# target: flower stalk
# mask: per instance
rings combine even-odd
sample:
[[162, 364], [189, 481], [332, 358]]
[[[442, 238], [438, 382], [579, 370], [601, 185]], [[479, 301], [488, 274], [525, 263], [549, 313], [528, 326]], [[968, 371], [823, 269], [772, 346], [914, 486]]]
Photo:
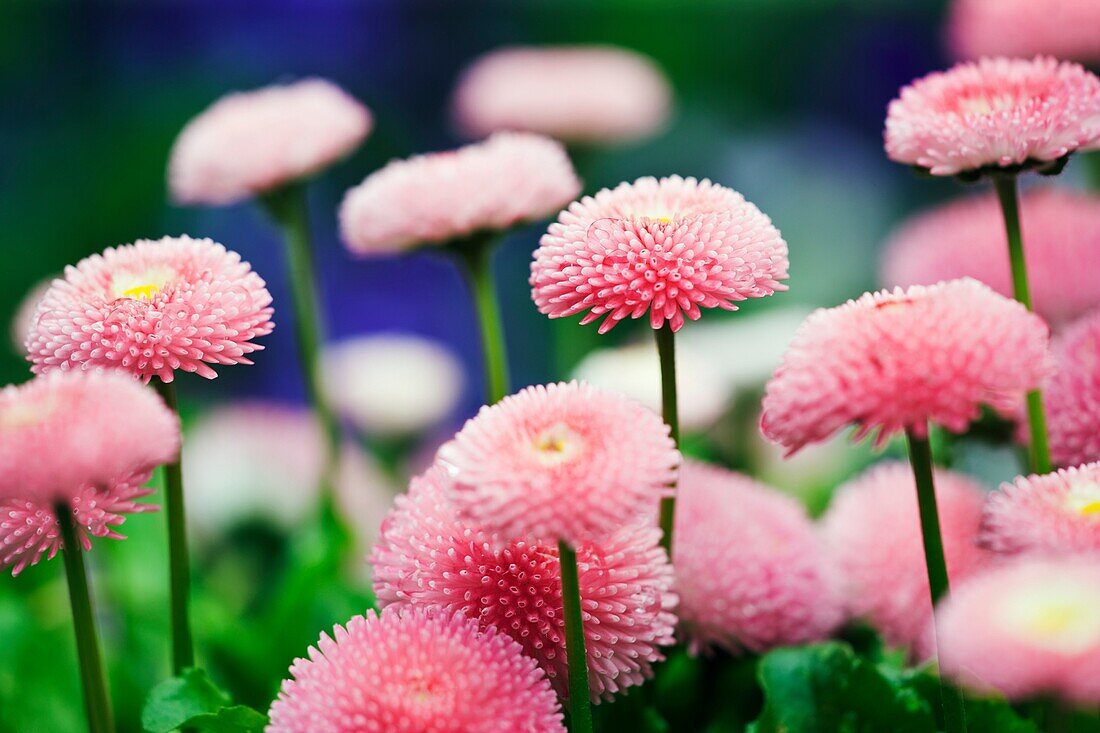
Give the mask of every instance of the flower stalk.
[[486, 404], [495, 404], [509, 392], [509, 379], [506, 347], [499, 303], [492, 275], [491, 259], [495, 246], [495, 240], [488, 236], [476, 236], [453, 244], [448, 248], [455, 255], [472, 294], [479, 326], [483, 355], [486, 385]]
[[587, 656], [584, 633], [576, 552], [567, 542], [559, 541], [558, 546], [561, 571], [563, 607], [565, 626], [567, 665], [569, 678], [569, 694], [570, 732], [575, 733], [592, 733], [593, 727], [587, 664]]
[[[657, 346], [661, 372], [662, 416], [670, 431], [671, 436], [678, 449], [680, 442], [680, 435], [678, 409], [674, 333], [666, 321], [660, 328], [654, 331]], [[660, 525], [662, 532], [661, 544], [671, 557], [675, 507], [675, 496], [662, 498], [660, 506]]]

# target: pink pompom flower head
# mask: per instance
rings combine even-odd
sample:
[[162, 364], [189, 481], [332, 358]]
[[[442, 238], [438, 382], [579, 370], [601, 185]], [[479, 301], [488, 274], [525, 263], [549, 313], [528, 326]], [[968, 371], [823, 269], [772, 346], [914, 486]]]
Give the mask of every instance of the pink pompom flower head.
[[385, 609], [380, 615], [371, 611], [335, 628], [332, 636], [322, 634], [316, 646], [291, 666], [292, 679], [285, 680], [270, 710], [268, 733], [312, 733], [322, 731], [368, 733], [450, 733], [454, 731], [483, 731], [487, 733], [565, 733], [560, 707], [544, 674], [511, 638], [492, 629], [480, 632], [476, 621], [456, 614], [431, 613], [418, 609]]
[[211, 365], [251, 364], [248, 355], [264, 347], [254, 341], [273, 330], [271, 298], [262, 279], [237, 254], [212, 241], [184, 236], [145, 240], [107, 250], [66, 268], [64, 277], [55, 281], [40, 302], [27, 343], [28, 357], [36, 374], [56, 369], [119, 369], [148, 381], [154, 376], [170, 383], [178, 369], [212, 379], [217, 375]]
[[1086, 63], [1100, 61], [1100, 35], [1095, 30], [1100, 27], [1100, 4], [1092, 0], [953, 0], [947, 29], [948, 43], [957, 57], [975, 59], [984, 56], [1006, 56], [1029, 57], [1039, 53]]
[[1100, 460], [1100, 310], [1076, 321], [1055, 337], [1051, 347], [1056, 367], [1054, 372], [1044, 384], [1043, 396], [1047, 414], [1052, 458], [1055, 465], [1071, 466]]
[[[822, 523], [829, 552], [837, 566], [849, 615], [869, 621], [891, 646], [909, 649], [915, 658], [927, 658], [934, 653], [929, 583], [924, 568], [921, 528], [913, 474], [904, 462], [881, 463], [838, 489]], [[981, 485], [966, 476], [946, 470], [935, 471], [935, 491], [947, 567], [952, 586], [989, 564], [993, 556], [976, 545], [985, 492]]]
[[[1023, 232], [1027, 238], [1025, 257], [1035, 311], [1057, 328], [1100, 305], [1100, 280], [1093, 275], [1100, 270], [1100, 197], [1057, 188], [1045, 188], [1026, 192], [1019, 201]], [[918, 215], [903, 224], [891, 237], [884, 252], [883, 279], [888, 287], [928, 284], [968, 276], [982, 281], [1004, 296], [1013, 296], [1013, 284], [1002, 216], [996, 197], [989, 195], [959, 200]]]
[[902, 89], [899, 97], [889, 104], [885, 130], [885, 150], [892, 160], [922, 169], [935, 176], [957, 176], [971, 181], [988, 172], [1016, 172], [1030, 168], [1046, 174], [1059, 173], [1069, 154], [1100, 142], [1100, 79], [1079, 65], [1038, 56], [1032, 60], [994, 58], [960, 64], [945, 72], [933, 73]]
[[766, 389], [760, 426], [765, 436], [793, 453], [808, 443], [821, 442], [849, 424], [857, 425], [856, 439], [875, 432], [878, 445], [899, 431], [911, 429], [916, 437], [925, 439], [929, 420], [957, 433], [963, 431], [985, 405], [1007, 414], [1014, 412], [1028, 390], [1036, 387], [1051, 369], [1047, 351], [1048, 329], [1044, 322], [1018, 303], [993, 292], [990, 288], [970, 278], [933, 285], [868, 293], [841, 306], [816, 311], [802, 325]]
[[1000, 490], [989, 495], [984, 512], [981, 540], [984, 545], [992, 550], [1004, 553], [1035, 552], [1053, 554], [1100, 553], [1100, 463], [1092, 463], [1044, 475], [1021, 477], [1002, 485]]
[[[396, 506], [384, 522], [381, 537], [371, 553], [376, 596], [383, 607], [439, 609], [449, 613], [459, 612], [514, 638], [545, 671], [558, 694], [566, 697], [568, 678], [560, 562], [557, 543], [530, 538], [506, 540], [460, 517], [450, 497], [451, 481], [444, 468], [437, 466], [413, 481], [408, 494], [397, 499]], [[663, 658], [659, 647], [672, 644], [675, 621], [672, 565], [659, 545], [660, 533], [651, 521], [639, 520], [627, 524], [607, 537], [576, 547], [591, 699], [611, 699], [613, 695], [652, 676], [652, 665]]]
[[564, 46], [560, 47], [514, 47], [495, 50], [479, 58], [464, 71], [454, 94], [453, 115], [459, 128], [473, 138], [504, 130], [536, 132], [570, 143], [603, 144], [633, 141], [657, 133], [670, 116], [672, 91], [667, 79], [651, 59], [624, 48], [594, 46]]
[[357, 148], [371, 131], [372, 119], [369, 110], [332, 83], [321, 79], [306, 80], [226, 95], [190, 122], [180, 134], [171, 151], [168, 175], [172, 196], [180, 203], [222, 205], [261, 195], [319, 172]]
[[505, 540], [536, 538], [577, 544], [609, 535], [632, 520], [652, 513], [675, 482], [680, 457], [666, 426], [656, 414], [616, 393], [599, 390], [584, 383], [572, 382], [529, 387], [495, 405], [483, 407], [438, 454], [437, 460], [448, 470], [454, 481], [452, 496], [461, 515], [490, 531], [499, 532]]
[[736, 192], [706, 180], [674, 176], [666, 178], [644, 177], [572, 203], [542, 237], [531, 266], [532, 297], [540, 312], [557, 319], [583, 313], [582, 325], [604, 317], [598, 331], [605, 333], [626, 317], [639, 318], [647, 315], [654, 330], [668, 323], [673, 331], [680, 330], [686, 318], [697, 320], [703, 308], [736, 309], [736, 301], [767, 296], [787, 288], [782, 282], [788, 277], [787, 245], [769, 218]]
[[940, 638], [940, 668], [943, 674], [981, 693], [999, 693], [1014, 701], [1053, 697], [1075, 704], [1094, 706], [1100, 702], [1100, 579], [1100, 558], [1092, 556], [1059, 558], [1025, 557], [980, 574], [960, 585], [936, 612]]
[[733, 653], [748, 651], [760, 653], [777, 646], [798, 644], [823, 639], [844, 619], [840, 588], [830, 560], [813, 524], [798, 501], [740, 474], [690, 461], [684, 463], [679, 484], [674, 538], [676, 588], [681, 600], [677, 612], [691, 649], [697, 651], [719, 646]]

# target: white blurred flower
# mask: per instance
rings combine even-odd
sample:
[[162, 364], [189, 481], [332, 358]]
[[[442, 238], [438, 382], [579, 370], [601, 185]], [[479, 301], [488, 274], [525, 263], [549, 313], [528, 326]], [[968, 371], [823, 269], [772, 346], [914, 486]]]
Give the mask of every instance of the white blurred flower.
[[464, 375], [460, 362], [445, 346], [417, 335], [393, 333], [351, 338], [327, 347], [323, 359], [327, 389], [336, 408], [359, 429], [368, 434], [388, 436], [406, 436], [418, 434], [439, 424], [452, 414], [461, 396], [464, 386]]
[[35, 285], [28, 291], [18, 306], [10, 326], [11, 339], [16, 353], [23, 355], [26, 351], [26, 340], [29, 332], [33, 326], [38, 304], [42, 299], [52, 282], [53, 278], [46, 278]]

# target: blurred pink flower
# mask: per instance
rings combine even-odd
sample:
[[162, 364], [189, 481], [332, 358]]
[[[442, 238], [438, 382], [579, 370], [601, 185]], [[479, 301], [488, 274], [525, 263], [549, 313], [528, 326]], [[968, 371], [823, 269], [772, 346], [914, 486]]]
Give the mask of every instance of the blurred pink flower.
[[455, 481], [451, 492], [458, 512], [472, 523], [501, 534], [504, 540], [536, 538], [552, 542], [563, 540], [575, 547], [585, 541], [603, 539], [634, 519], [655, 514], [660, 499], [670, 494], [676, 478], [680, 457], [665, 424], [656, 414], [616, 393], [599, 390], [582, 382], [532, 386], [480, 410], [449, 443], [440, 448], [437, 459]]
[[53, 278], [48, 278], [39, 282], [28, 290], [17, 307], [15, 315], [11, 323], [11, 330], [12, 342], [16, 353], [23, 353], [28, 336], [34, 326], [39, 303], [50, 287]]
[[1019, 303], [997, 294], [976, 280], [962, 279], [927, 287], [920, 286], [866, 294], [841, 306], [816, 311], [803, 323], [766, 390], [761, 421], [763, 435], [793, 452], [807, 444], [824, 440], [851, 423], [857, 425], [856, 440], [872, 432], [880, 444], [897, 432], [908, 428], [924, 437], [929, 420], [957, 433], [965, 430], [984, 404], [1006, 413], [1013, 413], [1027, 391], [1038, 386], [1050, 369], [1047, 325]]
[[769, 218], [736, 192], [708, 181], [676, 176], [665, 178], [644, 177], [572, 203], [542, 237], [531, 267], [532, 296], [540, 312], [555, 318], [572, 316], [587, 311], [580, 323], [590, 323], [607, 314], [598, 330], [603, 334], [625, 317], [639, 318], [647, 314], [655, 330], [668, 322], [673, 331], [681, 329], [685, 317], [698, 320], [702, 308], [736, 309], [736, 301], [767, 296], [787, 288], [780, 282], [788, 277], [787, 245]]
[[542, 671], [512, 639], [491, 629], [479, 633], [477, 622], [459, 615], [425, 613], [422, 609], [386, 610], [379, 614], [370, 611], [335, 628], [332, 636], [323, 633], [315, 647], [310, 647], [307, 658], [296, 659], [290, 669], [292, 679], [285, 680], [270, 710], [268, 733], [314, 733], [320, 731], [368, 733], [449, 733], [453, 731], [483, 731], [487, 733], [565, 733], [560, 707]]
[[1053, 696], [1077, 703], [1092, 705], [1100, 702], [1100, 581], [1100, 560], [1092, 556], [1055, 559], [1025, 557], [981, 574], [959, 585], [936, 611], [941, 653], [939, 661], [942, 673], [960, 683], [983, 693], [998, 692], [1015, 701]]
[[187, 124], [177, 139], [171, 152], [168, 171], [169, 187], [175, 200], [184, 204], [230, 204], [271, 190], [293, 181], [313, 175], [348, 154], [361, 144], [371, 130], [372, 120], [369, 110], [332, 83], [321, 79], [307, 79], [289, 84], [271, 86], [252, 91], [232, 93], [219, 100]]
[[[915, 483], [910, 467], [901, 461], [880, 464], [838, 489], [822, 523], [829, 550], [838, 564], [848, 609], [852, 616], [865, 619], [878, 629], [888, 644], [910, 649], [916, 658], [926, 658], [934, 653], [931, 630], [932, 607], [924, 557]], [[976, 544], [985, 492], [977, 482], [961, 474], [939, 469], [935, 474], [936, 496], [949, 576], [953, 591], [957, 583], [991, 562], [992, 556]]]
[[1100, 310], [1077, 320], [1053, 339], [1051, 348], [1056, 369], [1043, 386], [1043, 397], [1047, 413], [1051, 455], [1055, 465], [1069, 466], [1100, 460]]
[[934, 175], [972, 174], [986, 168], [1038, 167], [1043, 170], [1065, 155], [1100, 142], [1100, 79], [1079, 65], [1038, 56], [1033, 60], [994, 58], [960, 64], [945, 72], [933, 73], [902, 89], [899, 97], [889, 104], [885, 130], [885, 149], [891, 160], [925, 169]]
[[[1100, 269], [1100, 196], [1047, 187], [1025, 193], [1020, 203], [1029, 281], [1036, 311], [1054, 326], [1067, 322], [1100, 305], [1100, 280], [1093, 275]], [[1003, 218], [995, 195], [965, 198], [915, 216], [898, 228], [887, 243], [883, 266], [883, 280], [888, 287], [929, 284], [966, 276], [978, 279], [1003, 295], [1011, 297], [1013, 290]]]
[[109, 490], [120, 481], [141, 486], [155, 467], [171, 461], [178, 455], [180, 443], [179, 420], [155, 393], [127, 375], [111, 373], [56, 372], [17, 386], [10, 384], [0, 392], [0, 499], [51, 505], [55, 502], [72, 502], [91, 485]]
[[342, 238], [353, 253], [364, 256], [396, 253], [424, 244], [442, 244], [488, 230], [502, 230], [551, 215], [579, 193], [581, 185], [561, 144], [542, 136], [519, 133], [497, 133], [485, 141], [450, 151], [421, 155], [390, 163], [347, 192], [339, 210]]
[[623, 48], [592, 46], [520, 47], [497, 49], [481, 57], [465, 70], [454, 93], [453, 112], [457, 125], [470, 137], [481, 137], [500, 130], [518, 130], [544, 134], [569, 143], [605, 144], [636, 140], [656, 134], [670, 115], [672, 92], [667, 79], [651, 59]]
[[947, 29], [948, 42], [955, 55], [961, 58], [978, 58], [984, 56], [1004, 56], [1029, 57], [1038, 54], [1048, 54], [1060, 58], [1086, 62], [1100, 61], [1100, 3], [1092, 0], [954, 0]]
[[66, 268], [64, 278], [55, 280], [39, 304], [33, 328], [27, 340], [28, 357], [36, 374], [56, 369], [120, 369], [148, 380], [153, 376], [170, 383], [177, 369], [211, 379], [217, 374], [209, 365], [252, 364], [247, 355], [264, 348], [253, 340], [272, 332], [271, 298], [262, 279], [237, 254], [208, 239], [197, 240], [184, 236], [145, 240], [107, 250]]
[[[450, 499], [450, 479], [438, 465], [413, 481], [408, 494], [397, 499], [396, 507], [383, 524], [382, 536], [371, 553], [377, 599], [382, 606], [423, 607], [463, 613], [512, 637], [544, 668], [558, 694], [567, 695], [568, 676], [557, 543], [530, 538], [507, 541], [459, 517]], [[675, 603], [672, 567], [659, 545], [660, 531], [649, 522], [637, 521], [596, 542], [581, 544], [577, 549], [579, 575], [592, 699], [605, 699], [652, 676], [652, 665], [663, 658], [659, 647], [672, 644], [676, 620], [671, 611]]]
[[735, 654], [744, 650], [760, 653], [777, 646], [805, 643], [825, 638], [843, 619], [842, 599], [834, 570], [816, 530], [799, 502], [746, 476], [692, 461], [684, 463], [679, 484], [673, 551], [680, 604], [677, 612], [692, 650], [721, 646]]
[[1003, 484], [1000, 490], [989, 495], [985, 507], [981, 536], [982, 544], [992, 550], [1005, 553], [1040, 552], [1047, 554], [1063, 554], [1100, 552], [1100, 463], [1093, 463], [1048, 474], [1015, 478], [1013, 482]]

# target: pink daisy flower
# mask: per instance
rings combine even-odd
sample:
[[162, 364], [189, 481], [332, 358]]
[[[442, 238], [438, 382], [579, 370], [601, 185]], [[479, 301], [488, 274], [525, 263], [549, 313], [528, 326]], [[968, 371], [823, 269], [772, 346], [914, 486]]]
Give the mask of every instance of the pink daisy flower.
[[500, 130], [520, 130], [544, 134], [566, 142], [596, 144], [632, 141], [653, 135], [667, 122], [671, 109], [672, 93], [668, 80], [652, 60], [635, 52], [615, 47], [585, 46], [542, 47], [518, 47], [498, 49], [477, 59], [462, 75], [453, 98], [453, 114], [459, 128], [472, 137], [481, 137]]
[[1035, 551], [1052, 554], [1100, 552], [1100, 463], [1091, 463], [1078, 467], [1060, 470], [1054, 473], [1016, 478], [1012, 483], [1003, 484], [1000, 490], [989, 495], [985, 508], [981, 538], [984, 545], [994, 551], [1008, 553]]
[[684, 463], [679, 484], [674, 540], [676, 585], [681, 602], [677, 612], [693, 652], [720, 645], [734, 654], [745, 650], [760, 653], [777, 646], [799, 644], [824, 638], [844, 619], [838, 583], [819, 536], [800, 502], [740, 474], [690, 461]]
[[455, 482], [451, 493], [459, 512], [472, 523], [501, 534], [505, 540], [535, 538], [551, 541], [563, 540], [575, 547], [586, 540], [604, 538], [629, 522], [654, 511], [675, 483], [680, 456], [663, 421], [656, 414], [616, 393], [602, 391], [583, 383], [571, 382], [530, 387], [491, 406], [484, 406], [440, 452], [437, 459], [449, 472]]
[[736, 309], [736, 301], [767, 296], [787, 288], [780, 282], [788, 277], [787, 245], [769, 218], [735, 191], [709, 182], [675, 176], [659, 179], [645, 177], [573, 202], [543, 236], [531, 267], [532, 296], [540, 312], [555, 318], [586, 312], [582, 325], [606, 316], [598, 329], [603, 334], [627, 316], [637, 319], [647, 314], [654, 329], [668, 322], [673, 331], [681, 329], [685, 317], [698, 320], [702, 308]]
[[503, 230], [552, 215], [580, 192], [581, 184], [561, 143], [533, 134], [498, 133], [486, 140], [451, 151], [422, 155], [390, 163], [347, 192], [338, 212], [343, 239], [353, 253], [366, 256], [400, 252], [421, 244], [442, 244], [490, 230]]
[[[1027, 241], [1025, 255], [1035, 310], [1051, 324], [1063, 324], [1100, 305], [1100, 284], [1093, 273], [1100, 269], [1100, 197], [1056, 188], [1047, 188], [1027, 192], [1021, 199], [1022, 228]], [[1003, 219], [997, 197], [990, 195], [962, 199], [913, 217], [899, 228], [887, 243], [882, 275], [887, 287], [934, 283], [966, 276], [975, 277], [1006, 297], [1012, 295], [1013, 289]]]
[[[823, 531], [829, 550], [839, 567], [846, 604], [851, 615], [869, 620], [891, 645], [911, 649], [916, 657], [925, 658], [934, 653], [931, 631], [932, 606], [925, 565], [915, 483], [910, 467], [901, 461], [878, 464], [839, 489], [823, 519]], [[935, 471], [936, 497], [951, 587], [991, 562], [991, 555], [976, 545], [985, 491], [979, 484], [964, 475], [944, 470]]]
[[180, 444], [179, 420], [154, 392], [127, 376], [113, 373], [56, 372], [17, 386], [9, 385], [0, 391], [0, 499], [51, 505], [55, 502], [70, 502], [85, 494], [89, 485], [110, 491], [120, 482], [140, 486], [155, 467], [172, 461], [178, 455]]
[[1048, 426], [1052, 460], [1057, 465], [1075, 465], [1100, 460], [1100, 310], [1075, 322], [1053, 340], [1052, 347], [1056, 369], [1043, 385], [1043, 396], [1048, 418]]
[[332, 636], [322, 634], [317, 645], [309, 649], [308, 658], [298, 658], [289, 669], [293, 678], [284, 681], [270, 711], [268, 733], [451, 733], [455, 731], [483, 731], [487, 733], [564, 733], [561, 710], [545, 676], [532, 659], [524, 656], [518, 643], [492, 629], [480, 633], [476, 621], [458, 615], [426, 613], [420, 609], [384, 610], [380, 615], [371, 611], [335, 628]]
[[[52, 506], [48, 503], [38, 503], [21, 500], [0, 501], [0, 569], [10, 568], [14, 577], [27, 567], [37, 564], [42, 558], [52, 559], [62, 546], [61, 530]], [[136, 501], [152, 493], [153, 489], [141, 486], [149, 477], [149, 471], [132, 479], [119, 481], [101, 489], [89, 484], [79, 488], [72, 496], [71, 503], [77, 535], [85, 551], [91, 550], [91, 537], [126, 538], [115, 529], [126, 519], [124, 515], [157, 510], [156, 506]]]
[[[493, 627], [517, 640], [527, 655], [538, 661], [559, 694], [567, 696], [568, 686], [562, 592], [557, 543], [527, 539], [507, 540], [459, 518], [450, 498], [450, 478], [438, 465], [413, 481], [408, 495], [400, 497], [383, 526], [381, 539], [370, 554], [379, 604], [440, 609], [478, 619], [482, 628]], [[633, 522], [600, 541], [577, 546], [579, 581], [592, 700], [611, 699], [614, 694], [652, 677], [652, 665], [663, 658], [659, 647], [672, 644], [676, 620], [671, 611], [675, 604], [672, 567], [659, 544], [660, 532], [648, 522]]]
[[823, 441], [847, 425], [857, 425], [856, 440], [875, 431], [880, 445], [896, 432], [909, 428], [919, 437], [925, 437], [929, 420], [960, 433], [977, 417], [983, 403], [1006, 414], [1014, 412], [1028, 390], [1037, 387], [1050, 368], [1047, 325], [1019, 303], [997, 294], [976, 280], [962, 279], [931, 286], [868, 293], [841, 306], [816, 311], [803, 323], [766, 390], [761, 421], [763, 435], [793, 453], [806, 444]]
[[1095, 31], [1100, 25], [1100, 4], [1092, 0], [956, 0], [952, 6], [947, 31], [949, 46], [959, 58], [975, 58], [998, 55], [1024, 57], [1042, 54], [1085, 62], [1100, 61], [1100, 38]]
[[1051, 696], [1086, 705], [1100, 703], [1100, 570], [1100, 562], [1092, 556], [1060, 559], [1024, 558], [986, 572], [956, 587], [937, 611], [941, 671], [963, 685], [985, 693], [998, 692], [1015, 701]]
[[170, 154], [168, 174], [170, 191], [177, 202], [185, 204], [229, 204], [261, 194], [314, 174], [347, 155], [361, 144], [370, 132], [372, 120], [369, 110], [332, 83], [321, 79], [308, 79], [289, 84], [271, 86], [252, 91], [232, 93], [219, 100], [187, 124], [177, 139]]
[[1100, 79], [1079, 65], [1038, 56], [1033, 60], [994, 58], [956, 65], [950, 71], [933, 73], [902, 89], [899, 97], [889, 104], [885, 130], [885, 150], [892, 160], [928, 170], [933, 176], [963, 175], [974, 177], [984, 169], [1015, 169], [1033, 167], [1050, 172], [1057, 169], [1058, 161], [1078, 149], [1090, 147], [1100, 141]]
[[176, 369], [210, 378], [217, 376], [211, 365], [252, 364], [247, 355], [264, 347], [253, 341], [271, 332], [272, 300], [263, 280], [237, 254], [208, 239], [197, 240], [186, 236], [138, 241], [85, 258], [52, 284], [40, 303], [27, 342], [28, 357], [36, 374], [56, 369], [120, 369], [148, 381], [154, 376], [171, 383]]

